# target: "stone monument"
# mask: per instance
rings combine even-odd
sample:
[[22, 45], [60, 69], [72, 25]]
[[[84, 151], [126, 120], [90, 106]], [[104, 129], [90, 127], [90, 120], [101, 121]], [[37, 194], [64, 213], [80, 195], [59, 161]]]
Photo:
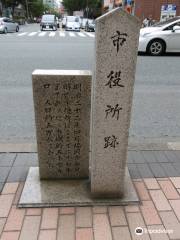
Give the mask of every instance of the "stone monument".
[[92, 147], [91, 158], [91, 191], [94, 196], [99, 197], [119, 197], [123, 195], [124, 191], [124, 180], [126, 164], [126, 160], [128, 140], [128, 133], [130, 122], [130, 117], [136, 65], [138, 42], [140, 24], [137, 19], [124, 11], [117, 8], [97, 19], [96, 24], [95, 52], [96, 58], [94, 74], [92, 84], [93, 84], [92, 97], [92, 114], [91, 143]]
[[88, 178], [89, 174], [89, 139], [90, 117], [91, 75], [90, 71], [73, 71], [61, 70], [57, 71], [51, 70], [37, 70], [32, 73], [33, 81], [33, 90], [35, 113], [37, 136], [38, 153], [40, 176], [41, 179], [55, 179]]
[[[95, 59], [95, 68], [93, 77], [92, 100], [90, 86], [92, 77], [90, 71], [50, 70], [36, 70], [33, 74], [33, 88], [39, 161], [39, 167], [30, 168], [28, 175], [19, 203], [19, 207], [65, 206], [116, 205], [137, 204], [139, 201], [126, 167], [126, 159], [130, 118], [137, 53], [138, 36], [140, 25], [137, 19], [118, 8], [104, 15], [96, 20]], [[89, 163], [89, 149], [91, 149], [90, 159]], [[90, 118], [90, 109], [92, 108], [92, 113]], [[92, 123], [90, 132], [90, 119]]]

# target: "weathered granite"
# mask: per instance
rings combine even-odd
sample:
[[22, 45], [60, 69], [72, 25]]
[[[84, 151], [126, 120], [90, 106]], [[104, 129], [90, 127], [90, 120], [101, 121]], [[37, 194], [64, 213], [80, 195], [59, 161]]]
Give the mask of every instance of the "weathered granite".
[[119, 8], [118, 8], [96, 19], [96, 26], [95, 51], [96, 59], [93, 80], [92, 107], [91, 146], [91, 192], [96, 197], [115, 197], [122, 196], [124, 192], [124, 180], [126, 161], [128, 138], [128, 133], [130, 122], [130, 117], [136, 64], [138, 41], [140, 25], [139, 21], [134, 17]]
[[37, 70], [32, 73], [33, 85], [33, 90], [35, 113], [37, 135], [38, 153], [40, 172], [40, 179], [56, 179], [85, 178], [89, 176], [89, 138], [90, 118], [91, 72], [87, 71], [65, 70]]
[[106, 199], [92, 198], [90, 191], [89, 179], [58, 180], [54, 181], [55, 180], [39, 180], [39, 171], [38, 167], [31, 167], [28, 174], [18, 205], [18, 207], [44, 207], [67, 206], [87, 206], [110, 205], [130, 205], [139, 204], [139, 199], [135, 190], [127, 169], [125, 177], [125, 193], [123, 198]]

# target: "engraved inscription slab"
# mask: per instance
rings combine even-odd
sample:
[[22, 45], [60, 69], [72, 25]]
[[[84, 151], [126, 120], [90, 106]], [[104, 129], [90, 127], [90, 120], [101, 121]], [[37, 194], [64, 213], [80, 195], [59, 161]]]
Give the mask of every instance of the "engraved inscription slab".
[[125, 12], [119, 8], [118, 8], [102, 16], [96, 20], [96, 28], [95, 51], [96, 58], [95, 65], [95, 69], [93, 78], [92, 109], [91, 143], [91, 193], [95, 196], [119, 197], [123, 195], [124, 177], [125, 173], [128, 138], [128, 133], [130, 121], [130, 116], [132, 101], [133, 87], [134, 83], [137, 54], [138, 41], [140, 25], [139, 21], [134, 17]]
[[38, 152], [40, 175], [40, 179], [86, 178], [89, 174], [89, 139], [90, 117], [91, 79], [91, 73], [88, 71], [60, 70], [35, 70], [32, 75], [33, 81], [33, 89], [35, 112]]

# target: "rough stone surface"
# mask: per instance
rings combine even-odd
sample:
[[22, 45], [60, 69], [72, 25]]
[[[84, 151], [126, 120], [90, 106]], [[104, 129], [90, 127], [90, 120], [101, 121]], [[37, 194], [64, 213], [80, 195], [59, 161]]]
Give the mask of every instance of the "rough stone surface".
[[[24, 188], [18, 205], [20, 207], [48, 207], [53, 206], [51, 207], [59, 206], [57, 207], [70, 206], [91, 206], [122, 205], [135, 204], [139, 203], [139, 200], [130, 177], [128, 171], [126, 171], [125, 184], [125, 193], [123, 198], [93, 198], [90, 193], [89, 184], [87, 179], [59, 180], [53, 181], [55, 180], [39, 180], [39, 168], [35, 167], [30, 168]], [[60, 210], [60, 215], [67, 214], [73, 214], [73, 212], [66, 212]]]
[[126, 161], [128, 138], [128, 133], [130, 121], [130, 116], [136, 65], [138, 40], [140, 24], [136, 18], [117, 8], [102, 16], [96, 20], [96, 28], [95, 51], [96, 57], [94, 74], [93, 78], [92, 109], [91, 144], [92, 148], [91, 161], [91, 191], [94, 196], [103, 197], [115, 197], [123, 195], [124, 178]]
[[33, 74], [33, 90], [37, 133], [38, 153], [40, 172], [40, 178], [43, 179], [82, 178], [88, 177], [89, 173], [89, 137], [90, 119], [91, 73], [88, 71], [64, 70], [36, 70]]

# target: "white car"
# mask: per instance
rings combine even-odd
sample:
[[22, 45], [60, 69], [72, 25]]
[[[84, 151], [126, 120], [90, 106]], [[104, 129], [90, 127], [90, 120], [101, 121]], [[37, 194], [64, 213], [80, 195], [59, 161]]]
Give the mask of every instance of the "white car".
[[67, 16], [66, 21], [66, 25], [65, 30], [68, 31], [80, 31], [80, 26], [79, 17], [71, 16]]
[[180, 52], [180, 17], [175, 17], [175, 18], [168, 20], [164, 22], [161, 22], [150, 27], [143, 28], [140, 30], [139, 45], [138, 51], [141, 52], [145, 52], [156, 56], [161, 55], [166, 52]]
[[17, 32], [19, 31], [19, 27], [18, 23], [14, 22], [13, 20], [9, 18], [3, 17], [4, 18], [0, 18], [0, 32], [7, 34], [5, 33], [10, 32]]

